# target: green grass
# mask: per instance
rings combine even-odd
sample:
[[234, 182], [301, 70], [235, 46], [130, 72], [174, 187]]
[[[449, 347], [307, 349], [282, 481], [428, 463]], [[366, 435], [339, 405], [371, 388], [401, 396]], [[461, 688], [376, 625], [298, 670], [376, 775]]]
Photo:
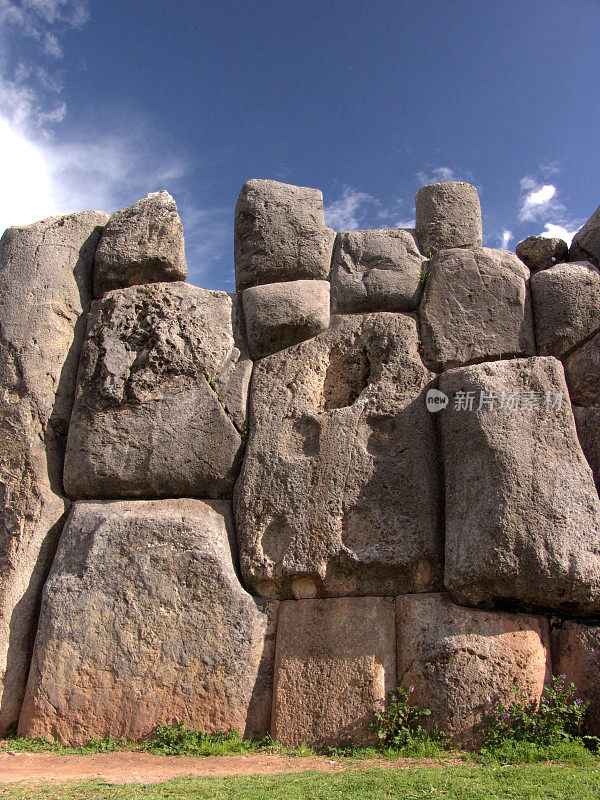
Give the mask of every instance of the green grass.
[[322, 755], [338, 758], [350, 758], [362, 760], [373, 758], [392, 760], [403, 757], [428, 758], [445, 758], [458, 755], [456, 751], [448, 751], [435, 741], [416, 742], [403, 748], [381, 748], [357, 746], [350, 743], [335, 747], [313, 748], [303, 744], [293, 748], [285, 746], [267, 736], [261, 739], [245, 739], [236, 731], [227, 731], [208, 733], [188, 728], [183, 722], [172, 725], [159, 725], [151, 739], [138, 743], [112, 738], [92, 740], [79, 748], [41, 739], [34, 740], [12, 734], [0, 740], [0, 752], [49, 752], [65, 755], [104, 753], [121, 750], [138, 751], [171, 756], [181, 755], [198, 757], [231, 755], [253, 753], [267, 753], [299, 757]]
[[0, 753], [9, 751], [18, 752], [30, 752], [35, 753], [50, 752], [62, 755], [80, 755], [111, 752], [127, 750], [131, 751], [140, 749], [139, 743], [134, 743], [121, 739], [108, 738], [91, 740], [84, 745], [75, 747], [57, 742], [52, 742], [42, 739], [31, 739], [12, 735], [0, 740]]
[[455, 767], [419, 767], [405, 770], [385, 769], [351, 770], [336, 774], [305, 773], [293, 775], [179, 779], [160, 784], [116, 786], [92, 782], [57, 785], [6, 787], [0, 788], [0, 797], [5, 800], [143, 800], [269, 800], [421, 800], [428, 798], [451, 800], [598, 800], [600, 796], [600, 770], [599, 765], [584, 767], [544, 764], [528, 764], [523, 766], [463, 765]]
[[507, 740], [495, 747], [482, 748], [480, 752], [471, 755], [474, 759], [485, 763], [508, 764], [521, 764], [552, 761], [582, 766], [600, 766], [600, 757], [587, 749], [581, 741], [566, 741], [549, 745], [542, 745], [531, 742], [512, 740]]

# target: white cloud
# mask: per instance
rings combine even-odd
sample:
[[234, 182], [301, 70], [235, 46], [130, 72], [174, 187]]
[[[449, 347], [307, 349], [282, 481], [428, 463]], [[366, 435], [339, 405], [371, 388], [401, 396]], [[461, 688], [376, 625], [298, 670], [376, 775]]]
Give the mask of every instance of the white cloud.
[[360, 229], [360, 220], [371, 205], [379, 205], [379, 201], [368, 194], [348, 186], [344, 186], [341, 197], [332, 203], [324, 206], [324, 211], [326, 224], [339, 231]]
[[178, 205], [185, 232], [186, 257], [188, 269], [188, 280], [205, 287], [209, 273], [212, 277], [213, 283], [216, 277], [219, 288], [234, 289], [235, 281], [233, 265], [233, 257], [225, 263], [223, 254], [233, 249], [233, 222], [230, 208], [198, 208], [191, 199], [184, 197]]
[[544, 231], [539, 234], [540, 236], [550, 238], [558, 238], [563, 239], [570, 247], [574, 235], [578, 232], [580, 225], [571, 230], [569, 230], [562, 225], [553, 223], [546, 223]]
[[[60, 43], [52, 28], [59, 32], [66, 27], [80, 28], [88, 19], [88, 4], [82, 0], [23, 0], [19, 3], [0, 0], [0, 165], [3, 191], [0, 203], [0, 233], [9, 225], [28, 224], [46, 216], [93, 208], [111, 211], [131, 203], [150, 191], [166, 188], [174, 192], [188, 165], [180, 159], [168, 155], [150, 127], [141, 120], [111, 121], [113, 130], [79, 134], [79, 139], [70, 139], [63, 129], [59, 141], [54, 134], [54, 126], [67, 118], [67, 107], [62, 97], [63, 85], [60, 75], [43, 64], [44, 56], [57, 57]], [[10, 55], [17, 49], [6, 37], [6, 27], [12, 26], [12, 32], [37, 39], [40, 46], [39, 57], [26, 64], [18, 60], [9, 68]]]
[[455, 172], [452, 168], [445, 166], [435, 168], [429, 173], [422, 171], [418, 172], [416, 176], [419, 182], [423, 185], [440, 182], [456, 180]]
[[430, 174], [421, 171], [417, 173], [417, 177], [420, 182], [424, 184], [454, 180], [455, 176], [454, 171], [448, 167], [435, 168]]
[[46, 36], [48, 26], [60, 25], [81, 28], [89, 19], [89, 5], [87, 0], [21, 0], [21, 2], [12, 2], [12, 0], [0, 0], [0, 24], [10, 24], [17, 28], [22, 34], [38, 40], [43, 40]]
[[513, 234], [510, 230], [504, 229], [501, 235], [498, 236], [499, 243], [501, 249], [507, 249], [510, 242], [513, 238]]
[[[29, 224], [45, 217], [93, 208], [111, 212], [132, 203], [149, 192], [165, 188], [175, 196], [185, 228], [189, 278], [233, 283], [232, 259], [223, 267], [227, 246], [233, 239], [231, 210], [201, 206], [183, 190], [183, 179], [194, 168], [187, 159], [171, 153], [156, 129], [143, 118], [120, 119], [114, 110], [104, 128], [85, 131], [80, 124], [74, 135], [69, 135], [68, 110], [63, 98], [63, 81], [56, 65], [63, 55], [61, 35], [66, 29], [81, 28], [89, 18], [88, 0], [0, 0], [0, 174], [2, 178], [2, 194], [0, 198], [0, 235], [7, 226]], [[26, 62], [20, 60], [19, 37], [36, 41], [38, 53]], [[59, 137], [55, 129], [62, 122]]]
[[556, 186], [552, 184], [546, 184], [540, 185], [532, 176], [526, 176], [520, 180], [521, 191], [519, 211], [519, 220], [522, 222], [540, 220], [546, 218], [550, 215], [564, 212], [564, 206], [557, 200], [558, 192]]
[[0, 118], [0, 171], [3, 189], [0, 195], [0, 234], [7, 226], [15, 224], [26, 224], [51, 215], [56, 212], [57, 204], [53, 191], [51, 169], [41, 150], [12, 128], [7, 120]]
[[416, 221], [415, 217], [412, 217], [408, 219], [401, 219], [395, 222], [393, 227], [401, 229], [414, 229], [416, 225]]

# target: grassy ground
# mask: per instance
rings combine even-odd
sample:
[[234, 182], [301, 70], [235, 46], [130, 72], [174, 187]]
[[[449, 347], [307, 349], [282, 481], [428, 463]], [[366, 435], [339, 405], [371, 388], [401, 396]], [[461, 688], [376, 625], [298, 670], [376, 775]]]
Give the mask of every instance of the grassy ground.
[[600, 796], [600, 764], [586, 766], [534, 764], [516, 766], [474, 765], [416, 768], [401, 771], [392, 769], [348, 771], [336, 774], [309, 773], [287, 776], [177, 779], [166, 783], [143, 786], [114, 786], [98, 783], [74, 783], [59, 786], [15, 787], [0, 788], [0, 797], [4, 800], [161, 800], [288, 800], [420, 800], [427, 798], [454, 800], [597, 800]]

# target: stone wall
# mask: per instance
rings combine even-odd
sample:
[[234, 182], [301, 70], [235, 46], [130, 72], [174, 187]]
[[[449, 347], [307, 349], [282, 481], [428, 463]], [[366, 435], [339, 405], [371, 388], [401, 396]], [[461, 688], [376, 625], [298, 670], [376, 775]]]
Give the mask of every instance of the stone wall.
[[514, 253], [482, 247], [481, 211], [475, 187], [457, 181], [426, 186], [416, 196], [416, 229], [334, 232], [324, 224], [321, 192], [259, 179], [244, 184], [235, 212], [236, 294], [203, 290], [187, 283], [182, 224], [172, 197], [160, 191], [111, 216], [89, 211], [6, 231], [0, 245], [0, 491], [0, 731], [17, 722], [21, 734], [77, 743], [107, 735], [143, 738], [159, 724], [181, 720], [208, 731], [235, 727], [246, 735], [268, 733], [286, 743], [369, 742], [372, 711], [392, 687], [412, 686], [416, 701], [433, 709], [430, 720], [463, 746], [477, 743], [479, 724], [493, 702], [509, 699], [515, 683], [536, 700], [554, 672], [568, 675], [592, 702], [591, 733], [600, 731], [600, 209], [572, 242], [530, 237]]

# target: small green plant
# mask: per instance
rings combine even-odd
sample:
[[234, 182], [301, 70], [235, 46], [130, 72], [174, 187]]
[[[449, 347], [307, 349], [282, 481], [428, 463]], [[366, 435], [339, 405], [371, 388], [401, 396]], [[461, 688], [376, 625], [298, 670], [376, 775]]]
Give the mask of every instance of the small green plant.
[[429, 264], [431, 263], [428, 261], [424, 261], [421, 268], [419, 280], [420, 286], [424, 287], [426, 283], [430, 273]]
[[172, 725], [160, 724], [151, 739], [144, 743], [140, 749], [154, 753], [166, 755], [181, 755], [198, 756], [227, 755], [254, 751], [260, 748], [260, 744], [251, 739], [243, 739], [237, 731], [233, 730], [209, 733], [187, 727], [182, 720]]
[[420, 708], [411, 702], [411, 694], [415, 691], [412, 685], [409, 689], [399, 687], [388, 693], [386, 704], [380, 703], [376, 708], [374, 718], [369, 727], [377, 736], [380, 747], [385, 748], [393, 748], [411, 751], [415, 749], [422, 750], [422, 745], [434, 744], [438, 749], [445, 744], [445, 737], [437, 731], [433, 732], [427, 731], [421, 723], [422, 719], [430, 715], [431, 711], [427, 708]]
[[509, 704], [498, 703], [484, 723], [484, 749], [495, 749], [506, 745], [506, 742], [526, 742], [543, 746], [551, 746], [575, 740], [586, 741], [592, 746], [595, 740], [591, 737], [583, 737], [583, 727], [589, 704], [578, 697], [574, 683], [567, 683], [565, 674], [552, 677], [552, 684], [545, 688], [539, 703], [528, 698], [523, 690], [517, 686], [513, 687], [514, 698]]

